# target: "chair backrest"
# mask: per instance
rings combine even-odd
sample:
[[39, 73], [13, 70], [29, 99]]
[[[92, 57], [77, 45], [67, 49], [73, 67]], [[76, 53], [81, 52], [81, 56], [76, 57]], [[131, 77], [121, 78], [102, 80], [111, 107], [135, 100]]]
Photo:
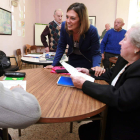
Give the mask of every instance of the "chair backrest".
[[17, 49], [16, 52], [17, 56], [21, 56], [21, 49]]
[[29, 52], [30, 55], [31, 51], [31, 45], [27, 44], [26, 43], [25, 52], [26, 56]]
[[18, 60], [18, 65], [20, 70], [22, 66], [21, 58], [22, 56], [21, 52], [21, 49], [17, 49], [16, 52]]
[[37, 48], [34, 44], [32, 47], [31, 45], [31, 53], [37, 53]]

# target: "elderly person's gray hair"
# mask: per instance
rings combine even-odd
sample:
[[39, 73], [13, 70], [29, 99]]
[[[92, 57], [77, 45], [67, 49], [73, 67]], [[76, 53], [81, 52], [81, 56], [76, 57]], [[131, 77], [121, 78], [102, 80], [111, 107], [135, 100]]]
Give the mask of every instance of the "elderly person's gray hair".
[[61, 9], [57, 9], [54, 11], [54, 15], [55, 15], [57, 11], [61, 11], [63, 13]]
[[131, 29], [132, 27], [132, 31], [130, 33], [130, 39], [132, 44], [138, 48], [140, 48], [140, 23], [139, 23], [132, 25]]

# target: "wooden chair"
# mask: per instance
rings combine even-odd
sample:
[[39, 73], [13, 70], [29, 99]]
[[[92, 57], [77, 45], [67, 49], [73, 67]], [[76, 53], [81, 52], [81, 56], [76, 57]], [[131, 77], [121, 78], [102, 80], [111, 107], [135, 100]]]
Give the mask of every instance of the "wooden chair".
[[19, 69], [22, 69], [23, 64], [26, 68], [26, 64], [21, 61], [22, 53], [21, 54], [21, 49], [17, 49], [16, 52], [16, 54], [17, 56]]
[[16, 52], [16, 54], [17, 56], [19, 69], [22, 69], [22, 64], [21, 57], [22, 57], [21, 53], [21, 49], [17, 49]]
[[26, 55], [31, 53], [31, 45], [27, 44], [26, 43], [25, 52]]
[[27, 68], [32, 68], [32, 65], [30, 64], [23, 63], [21, 60], [22, 55], [21, 50], [22, 49], [18, 49], [17, 48], [16, 53], [17, 56], [19, 69], [22, 69], [24, 67], [25, 69], [27, 65], [29, 67]]
[[37, 50], [37, 46], [33, 45], [32, 44], [30, 51], [31, 49], [31, 53], [43, 54], [43, 52], [38, 52]]
[[113, 63], [115, 65], [118, 59], [117, 55], [116, 57], [110, 57], [109, 59], [110, 63], [110, 67], [112, 67]]
[[31, 53], [37, 53], [37, 47], [34, 45], [30, 47]]
[[[37, 46], [33, 45], [32, 46], [28, 44], [26, 44], [25, 51], [26, 56], [28, 54], [33, 54], [38, 53], [37, 50]], [[33, 65], [32, 65], [33, 67], [35, 66]], [[36, 67], [37, 69], [37, 64]], [[40, 52], [39, 53], [40, 55]]]
[[37, 52], [37, 46], [33, 45], [32, 46], [28, 44], [26, 44], [25, 51], [26, 56], [28, 54], [36, 53], [41, 54], [43, 54], [43, 52]]
[[[100, 123], [101, 131], [99, 140], [103, 140], [104, 138], [106, 126], [106, 122], [107, 114], [107, 107], [104, 111], [99, 114], [89, 118], [86, 118], [82, 120], [80, 120], [80, 122], [83, 121], [95, 121], [93, 120], [97, 121], [95, 120], [100, 120]], [[73, 122], [70, 122], [70, 133], [72, 133], [73, 126]]]

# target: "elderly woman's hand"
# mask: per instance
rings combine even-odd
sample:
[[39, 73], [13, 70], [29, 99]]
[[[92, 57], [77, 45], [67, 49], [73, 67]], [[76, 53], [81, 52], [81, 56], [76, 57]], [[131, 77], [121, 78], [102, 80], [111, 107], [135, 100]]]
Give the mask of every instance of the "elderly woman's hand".
[[89, 70], [85, 68], [76, 68], [79, 72], [89, 75]]
[[83, 84], [86, 80], [82, 77], [78, 76], [72, 76], [71, 74], [70, 78], [71, 76], [74, 86], [80, 89], [82, 89]]
[[97, 66], [95, 67], [90, 68], [94, 71], [95, 71], [95, 76], [97, 77], [102, 75], [100, 74], [103, 74], [106, 70], [104, 68]]
[[24, 88], [20, 85], [16, 85], [18, 86], [13, 86], [9, 89], [11, 90], [15, 88], [22, 88], [22, 89]]

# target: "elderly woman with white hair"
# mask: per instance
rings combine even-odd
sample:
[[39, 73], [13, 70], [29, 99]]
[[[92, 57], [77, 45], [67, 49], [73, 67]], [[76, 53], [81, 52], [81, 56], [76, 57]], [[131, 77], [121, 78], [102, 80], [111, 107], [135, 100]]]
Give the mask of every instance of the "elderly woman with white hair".
[[[107, 124], [106, 122], [105, 140], [140, 140], [140, 24], [135, 24], [129, 29], [125, 35], [125, 38], [120, 42], [121, 48], [121, 53], [115, 66], [115, 67], [111, 68], [103, 73], [102, 68], [96, 67], [94, 69], [95, 71], [82, 68], [78, 70], [94, 77], [98, 80], [100, 79], [107, 81], [110, 85], [102, 85], [88, 81], [81, 77], [77, 77], [71, 76], [73, 82], [76, 87], [83, 90], [84, 93], [108, 105]], [[79, 130], [79, 134], [80, 140], [95, 140], [99, 138], [100, 126], [98, 121], [93, 121], [93, 122], [86, 124], [80, 126]], [[100, 76], [96, 77], [93, 72], [100, 75]]]

